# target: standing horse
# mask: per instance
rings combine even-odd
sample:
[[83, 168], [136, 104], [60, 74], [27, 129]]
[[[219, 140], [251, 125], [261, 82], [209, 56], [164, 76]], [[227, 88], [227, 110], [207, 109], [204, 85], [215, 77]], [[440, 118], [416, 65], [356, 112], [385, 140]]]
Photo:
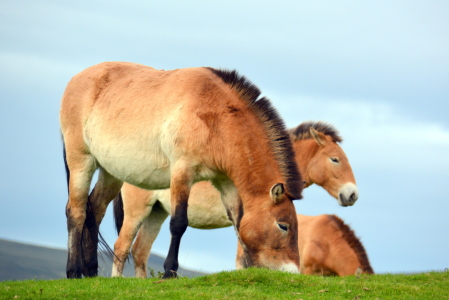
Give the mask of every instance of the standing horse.
[[[303, 184], [295, 163], [291, 141], [282, 120], [266, 98], [259, 98], [259, 89], [234, 71], [226, 71], [209, 68], [192, 68], [164, 71], [133, 63], [107, 62], [91, 67], [74, 76], [68, 84], [62, 99], [60, 119], [68, 181], [69, 197], [66, 209], [68, 232], [68, 250], [67, 277], [96, 276], [98, 271], [98, 229], [108, 204], [119, 192], [124, 182], [146, 189], [165, 189], [170, 187], [171, 241], [168, 254], [164, 264], [164, 278], [176, 276], [180, 240], [188, 225], [187, 206], [191, 185], [197, 181], [210, 180], [220, 194], [228, 215], [234, 225], [240, 242], [244, 248], [245, 259], [255, 266], [298, 272], [297, 223], [293, 199], [300, 199]], [[89, 196], [89, 189], [93, 174], [99, 168], [98, 180]]]
[[301, 233], [298, 237], [298, 245], [300, 256], [301, 274], [332, 275], [345, 276], [359, 274], [375, 274], [370, 264], [365, 250], [362, 244], [351, 229], [340, 218], [335, 215], [330, 215], [308, 216], [297, 214], [298, 229]]
[[[339, 204], [344, 206], [353, 205], [358, 197], [358, 193], [352, 169], [344, 152], [338, 143], [342, 143], [342, 139], [335, 128], [328, 124], [320, 122], [306, 122], [289, 131], [295, 152], [295, 160], [305, 180], [305, 185], [309, 186], [315, 183], [325, 189], [334, 197], [338, 199]], [[115, 257], [112, 276], [122, 276], [124, 262], [137, 232], [139, 232], [133, 246], [132, 253], [134, 260], [136, 277], [147, 278], [146, 266], [152, 245], [157, 236], [164, 221], [170, 213], [170, 190], [163, 190], [147, 191], [128, 184], [124, 184], [119, 195], [114, 201], [114, 214], [119, 236], [115, 244]], [[196, 183], [192, 188], [190, 196], [188, 212], [189, 226], [201, 229], [208, 229], [228, 227], [232, 225], [220, 200], [219, 192], [207, 181]], [[237, 267], [241, 268], [248, 265], [240, 254], [237, 259]]]

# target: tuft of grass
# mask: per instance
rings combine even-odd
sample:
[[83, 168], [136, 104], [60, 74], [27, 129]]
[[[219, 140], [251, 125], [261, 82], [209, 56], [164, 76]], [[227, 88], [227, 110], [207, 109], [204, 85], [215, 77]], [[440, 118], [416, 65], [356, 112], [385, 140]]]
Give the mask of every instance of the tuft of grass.
[[156, 278], [161, 279], [164, 273], [159, 271], [157, 271], [157, 275], [155, 270], [151, 268], [148, 268], [149, 272], [149, 277], [152, 278]]
[[128, 278], [104, 278], [100, 277], [74, 280], [46, 280], [8, 281], [0, 282], [0, 299], [150, 299], [305, 299], [449, 299], [449, 272], [433, 272], [411, 275], [383, 275], [336, 277], [327, 277], [300, 275], [262, 269], [247, 269], [236, 271], [227, 271], [195, 278], [184, 277], [175, 279], [163, 280], [159, 278], [142, 279]]

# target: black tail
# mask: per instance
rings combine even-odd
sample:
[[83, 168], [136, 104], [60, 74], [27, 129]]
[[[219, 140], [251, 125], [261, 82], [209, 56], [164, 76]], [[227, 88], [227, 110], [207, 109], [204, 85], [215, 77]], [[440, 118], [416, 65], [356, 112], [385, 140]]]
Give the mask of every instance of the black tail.
[[62, 141], [63, 145], [63, 156], [65, 168], [66, 174], [67, 186], [67, 190], [69, 194], [69, 185], [70, 175], [70, 171], [68, 167], [66, 156], [66, 152], [65, 145], [64, 141]]
[[124, 216], [123, 201], [122, 196], [120, 191], [113, 201], [114, 222], [116, 229], [118, 235], [123, 225]]
[[[107, 243], [100, 232], [98, 227], [96, 224], [95, 217], [91, 207], [90, 196], [88, 199], [86, 210], [86, 219], [85, 224], [83, 230], [83, 235], [84, 235], [85, 230], [89, 230], [90, 234], [94, 235], [98, 234], [99, 239], [98, 244], [98, 250], [100, 250], [100, 254], [105, 253], [108, 258], [113, 259], [115, 255], [113, 250]], [[70, 174], [70, 170], [67, 163], [66, 150], [64, 141], [62, 138], [63, 148], [63, 156], [66, 174], [67, 188], [68, 194], [70, 193], [69, 188]], [[84, 236], [81, 237], [84, 241]]]
[[103, 254], [111, 260], [112, 260], [116, 257], [114, 251], [108, 244], [105, 239], [100, 232], [95, 220], [95, 216], [92, 208], [90, 200], [88, 199], [86, 210], [86, 219], [83, 230], [83, 234], [82, 238], [84, 241], [84, 234], [87, 230], [92, 237], [98, 234], [98, 241], [97, 250], [104, 262]]
[[[115, 198], [114, 197], [113, 204], [114, 222], [116, 229], [118, 235], [119, 235], [122, 227], [123, 226], [124, 216], [123, 200], [121, 192], [121, 190]], [[127, 259], [128, 263], [131, 258], [132, 257], [131, 252], [129, 252], [126, 261]]]

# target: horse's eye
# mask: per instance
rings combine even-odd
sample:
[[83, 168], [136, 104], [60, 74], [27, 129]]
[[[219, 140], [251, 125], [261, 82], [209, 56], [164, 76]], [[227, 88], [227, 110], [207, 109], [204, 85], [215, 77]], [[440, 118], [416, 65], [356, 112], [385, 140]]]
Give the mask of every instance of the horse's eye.
[[284, 223], [278, 223], [279, 228], [284, 231], [288, 231], [289, 227], [289, 225]]
[[339, 163], [339, 159], [335, 157], [330, 157], [331, 161], [335, 163]]

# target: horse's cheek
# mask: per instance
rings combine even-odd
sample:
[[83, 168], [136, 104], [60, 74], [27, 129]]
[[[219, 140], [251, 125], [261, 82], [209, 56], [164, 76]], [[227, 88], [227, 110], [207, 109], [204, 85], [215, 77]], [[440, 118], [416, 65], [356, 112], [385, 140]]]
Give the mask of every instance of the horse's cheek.
[[283, 242], [284, 239], [281, 237], [276, 237], [274, 236], [276, 235], [272, 235], [275, 237], [272, 241], [271, 244], [271, 248], [276, 250], [279, 249], [283, 248], [284, 243]]
[[253, 251], [257, 251], [264, 242], [263, 234], [263, 230], [261, 230], [261, 226], [257, 224], [247, 217], [243, 217], [240, 224], [240, 236], [242, 240], [245, 244], [247, 248]]

